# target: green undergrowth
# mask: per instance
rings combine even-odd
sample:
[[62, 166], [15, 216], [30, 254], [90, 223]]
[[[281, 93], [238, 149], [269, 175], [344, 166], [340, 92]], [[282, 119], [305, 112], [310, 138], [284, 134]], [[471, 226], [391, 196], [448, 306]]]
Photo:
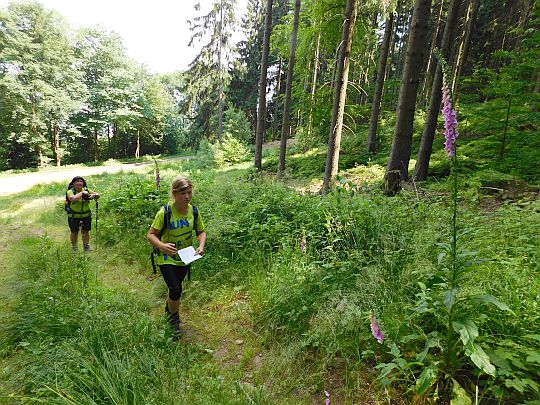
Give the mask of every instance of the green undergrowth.
[[[415, 368], [427, 359], [436, 363], [443, 352], [437, 345], [428, 346], [427, 336], [440, 330], [433, 316], [414, 316], [420, 296], [438, 301], [436, 273], [441, 261], [441, 246], [449, 243], [451, 214], [450, 187], [444, 176], [389, 199], [379, 190], [384, 163], [366, 156], [364, 163], [351, 164], [335, 191], [325, 196], [298, 192], [269, 176], [257, 174], [243, 166], [209, 170], [202, 161], [170, 162], [160, 166], [161, 190], [156, 190], [153, 169], [146, 174], [123, 173], [90, 177], [89, 184], [103, 195], [99, 205], [99, 229], [91, 231], [98, 251], [90, 255], [72, 255], [65, 241], [46, 236], [26, 238], [11, 254], [23, 286], [15, 308], [23, 305], [30, 310], [12, 312], [0, 346], [4, 364], [2, 395], [15, 403], [30, 398], [67, 403], [299, 403], [324, 403], [326, 390], [335, 403], [385, 403], [400, 397], [407, 402], [426, 403], [431, 400], [411, 393], [418, 377]], [[469, 169], [471, 174], [460, 178], [459, 245], [479, 259], [460, 287], [462, 296], [491, 294], [503, 304], [482, 311], [476, 343], [481, 346], [497, 369], [490, 377], [465, 361], [454, 376], [471, 398], [478, 389], [484, 403], [526, 403], [538, 396], [540, 334], [538, 312], [540, 290], [538, 286], [540, 206], [535, 198], [510, 199], [484, 211], [479, 190], [491, 180], [520, 179], [519, 173], [503, 179], [494, 168]], [[188, 175], [195, 184], [193, 203], [198, 206], [209, 235], [205, 257], [193, 265], [191, 281], [187, 282], [182, 305], [187, 324], [197, 332], [180, 345], [170, 343], [161, 314], [166, 291], [160, 277], [152, 278], [146, 233], [159, 206], [167, 201], [170, 181], [178, 174]], [[50, 229], [62, 218], [64, 185], [34, 187], [31, 193], [39, 198], [60, 196], [38, 222]], [[306, 153], [292, 148], [291, 155], [320, 164], [324, 157], [316, 150]], [[370, 317], [376, 318], [385, 336], [384, 345], [377, 342], [370, 331]], [[394, 374], [389, 366], [394, 360], [409, 363], [409, 374]], [[6, 209], [22, 205], [16, 197], [2, 203]], [[453, 394], [441, 388], [438, 399], [447, 400]], [[273, 155], [269, 152], [264, 159], [270, 169]], [[310, 176], [306, 161], [299, 164]]]
[[[15, 264], [17, 270], [17, 282], [24, 285], [15, 301], [15, 309], [8, 317], [2, 332], [1, 354], [8, 365], [3, 368], [0, 396], [2, 403], [27, 403], [32, 402], [78, 404], [118, 403], [125, 404], [222, 403], [226, 404], [271, 403], [264, 389], [245, 384], [233, 371], [222, 370], [202, 344], [176, 344], [170, 341], [164, 320], [151, 311], [153, 301], [143, 294], [139, 296], [121, 286], [105, 283], [110, 277], [97, 256], [74, 253], [63, 244], [46, 237], [26, 237], [16, 251], [31, 251]], [[125, 274], [124, 281], [131, 276]]]

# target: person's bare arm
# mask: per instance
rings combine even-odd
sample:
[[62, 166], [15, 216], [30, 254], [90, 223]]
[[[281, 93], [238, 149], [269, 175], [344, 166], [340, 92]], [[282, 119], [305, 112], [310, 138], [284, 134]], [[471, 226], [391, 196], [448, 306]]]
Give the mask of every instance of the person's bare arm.
[[83, 196], [83, 195], [88, 194], [88, 192], [84, 190], [83, 190], [80, 192], [72, 195], [68, 195], [68, 198], [70, 202], [75, 202], [80, 200]]
[[177, 250], [175, 244], [171, 242], [167, 243], [162, 242], [158, 237], [159, 231], [151, 226], [147, 234], [147, 239], [152, 246], [158, 249], [169, 256], [173, 256], [177, 254]]
[[196, 254], [203, 255], [207, 236], [205, 231], [204, 231], [197, 235], [198, 242], [199, 240], [199, 245], [197, 249], [196, 250]]

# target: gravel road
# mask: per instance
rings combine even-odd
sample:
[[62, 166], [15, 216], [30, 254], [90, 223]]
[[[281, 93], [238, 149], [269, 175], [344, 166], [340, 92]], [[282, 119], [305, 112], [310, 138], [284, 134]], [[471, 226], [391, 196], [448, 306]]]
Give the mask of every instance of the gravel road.
[[[0, 177], [0, 197], [24, 191], [37, 184], [42, 184], [58, 182], [69, 182], [74, 176], [79, 175], [84, 177], [94, 175], [108, 173], [115, 173], [121, 171], [137, 171], [146, 169], [149, 165], [153, 165], [153, 162], [143, 163], [119, 164], [104, 166], [72, 168], [68, 168], [29, 173], [15, 174], [4, 177]], [[190, 159], [194, 156], [187, 156], [169, 159], [165, 161], [174, 160]]]

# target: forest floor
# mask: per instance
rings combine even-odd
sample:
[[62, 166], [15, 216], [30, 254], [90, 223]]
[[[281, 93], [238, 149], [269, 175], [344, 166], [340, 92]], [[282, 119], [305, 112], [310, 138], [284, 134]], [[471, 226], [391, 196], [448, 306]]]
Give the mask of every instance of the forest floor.
[[[249, 315], [249, 298], [239, 293], [204, 310], [186, 305], [182, 307], [181, 324], [182, 336], [179, 343], [188, 344], [199, 347], [210, 355], [207, 359], [223, 370], [224, 375], [242, 373], [239, 377], [242, 384], [248, 387], [255, 387], [253, 379], [264, 360], [264, 350], [259, 343]], [[3, 230], [0, 234], [0, 306], [3, 310], [0, 315], [0, 336], [5, 328], [9, 328], [12, 316], [18, 309], [21, 284], [17, 276], [18, 269], [13, 265], [13, 254], [25, 254], [18, 246], [27, 237], [48, 237], [56, 243], [67, 245], [69, 236], [68, 229], [58, 216], [58, 223], [43, 223], [36, 227], [34, 219], [44, 214], [61, 215], [53, 212], [61, 197], [44, 197], [21, 203], [15, 211], [0, 211], [0, 220], [3, 224]], [[120, 294], [127, 288], [131, 294], [140, 294], [142, 300], [152, 300], [151, 309], [152, 316], [159, 322], [163, 315], [163, 299], [156, 301], [149, 293], [159, 281], [160, 276], [152, 275], [150, 269], [140, 270], [135, 263], [132, 269], [125, 268], [122, 274], [107, 266], [106, 258], [112, 254], [114, 248], [94, 244], [95, 240], [95, 231], [91, 235], [91, 242], [95, 249], [90, 255], [100, 269], [99, 282], [104, 285], [114, 294]], [[0, 356], [0, 381], [4, 378], [3, 374], [17, 367], [18, 355]], [[185, 290], [195, 289], [198, 281], [186, 281], [184, 286]], [[127, 263], [121, 266], [131, 266]]]

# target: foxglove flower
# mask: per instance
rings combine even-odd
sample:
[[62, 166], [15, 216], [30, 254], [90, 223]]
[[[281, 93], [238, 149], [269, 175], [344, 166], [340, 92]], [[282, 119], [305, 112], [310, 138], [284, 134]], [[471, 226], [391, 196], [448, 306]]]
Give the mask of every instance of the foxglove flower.
[[378, 343], [382, 344], [384, 340], [384, 336], [376, 320], [375, 316], [371, 313], [370, 318], [371, 330], [374, 337], [377, 339]]
[[443, 107], [442, 112], [444, 120], [445, 135], [445, 139], [444, 148], [447, 153], [449, 158], [453, 158], [455, 154], [455, 143], [458, 136], [457, 125], [457, 111], [453, 108], [450, 90], [446, 82], [443, 79], [442, 95]]
[[305, 236], [303, 236], [300, 243], [300, 247], [301, 253], [305, 253], [306, 249], [306, 241]]
[[324, 392], [326, 397], [325, 404], [326, 405], [330, 405], [330, 394], [329, 392], [325, 390]]

